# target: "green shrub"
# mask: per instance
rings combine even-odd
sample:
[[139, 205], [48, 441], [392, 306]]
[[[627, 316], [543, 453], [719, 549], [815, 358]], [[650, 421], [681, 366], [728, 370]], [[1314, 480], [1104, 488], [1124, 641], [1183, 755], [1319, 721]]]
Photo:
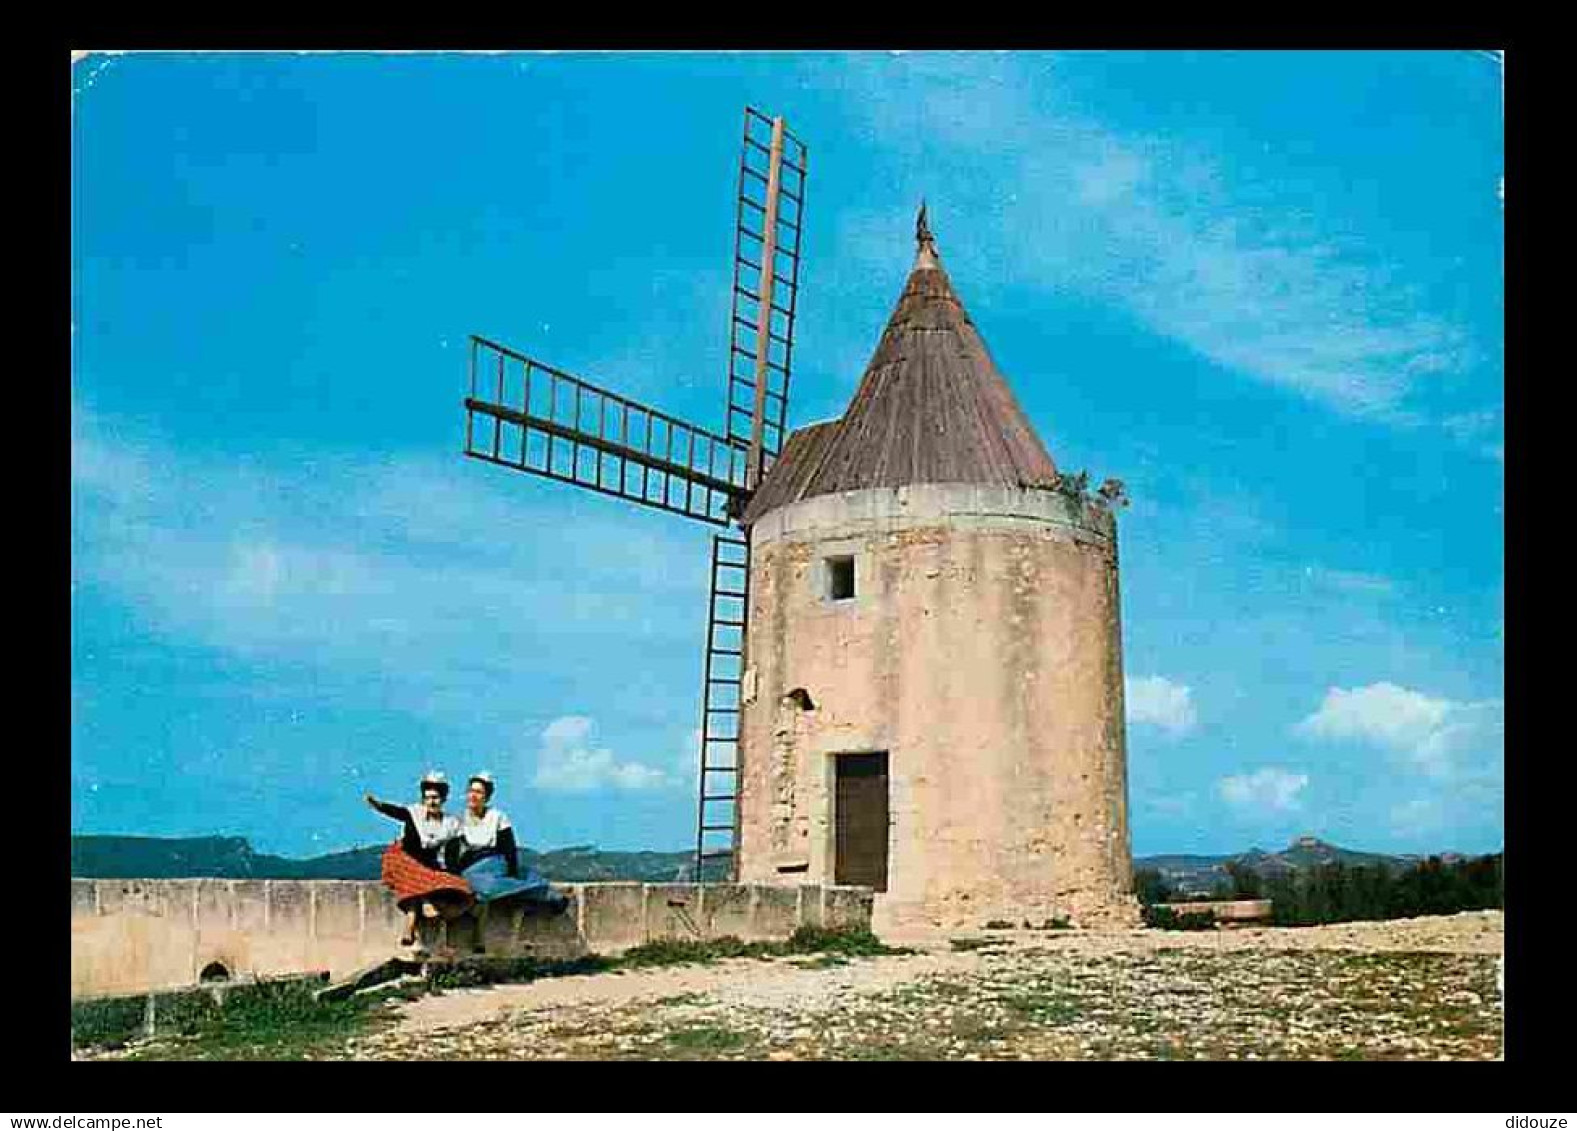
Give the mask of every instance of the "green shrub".
[[1164, 903], [1173, 897], [1175, 891], [1163, 878], [1157, 869], [1134, 869], [1133, 880], [1135, 894], [1142, 904]]
[[1010, 944], [1003, 940], [978, 937], [954, 937], [949, 940], [951, 948], [955, 951], [967, 952], [991, 948], [999, 950], [1008, 948]]
[[697, 963], [710, 963], [723, 958], [763, 956], [765, 944], [745, 942], [734, 936], [726, 936], [711, 940], [679, 939], [658, 939], [626, 950], [615, 960], [619, 966], [637, 968]]
[[829, 929], [807, 925], [797, 928], [783, 946], [786, 953], [826, 953], [867, 956], [905, 954], [915, 953], [911, 948], [899, 948], [888, 946], [869, 930], [862, 928]]
[[747, 1034], [713, 1025], [701, 1025], [678, 1029], [666, 1034], [665, 1041], [674, 1051], [700, 1054], [738, 1050], [750, 1042]]
[[518, 983], [565, 975], [597, 973], [611, 968], [616, 961], [596, 954], [589, 954], [578, 958], [565, 960], [552, 960], [533, 957], [475, 959], [432, 968], [427, 985], [433, 989], [467, 988], [502, 983]]
[[[316, 1002], [313, 995], [322, 985], [318, 980], [285, 979], [227, 986], [218, 996], [205, 990], [173, 991], [153, 994], [155, 1045], [144, 1052], [150, 1056], [287, 1059], [300, 1056], [322, 1042], [337, 1040], [360, 1029], [373, 1002], [362, 996], [334, 1002]], [[117, 1048], [142, 1035], [147, 995], [75, 1004], [72, 1009], [73, 1045], [79, 1048]]]
[[146, 997], [120, 997], [73, 1003], [71, 1009], [71, 1033], [73, 1046], [79, 1048], [119, 1048], [140, 1035], [144, 1024], [146, 1005]]
[[709, 963], [719, 959], [740, 957], [759, 958], [806, 954], [830, 954], [869, 956], [914, 953], [910, 949], [889, 947], [867, 929], [830, 929], [808, 925], [797, 928], [787, 940], [746, 943], [733, 935], [710, 940], [678, 939], [660, 939], [629, 949], [613, 961], [620, 967], [634, 968], [695, 963]]

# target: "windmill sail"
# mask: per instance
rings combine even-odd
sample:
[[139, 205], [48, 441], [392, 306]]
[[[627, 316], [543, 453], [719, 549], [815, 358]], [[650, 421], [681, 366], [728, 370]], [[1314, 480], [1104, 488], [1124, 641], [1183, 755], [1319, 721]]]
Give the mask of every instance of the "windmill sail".
[[737, 198], [725, 431], [729, 440], [749, 446], [746, 485], [753, 488], [780, 451], [784, 437], [801, 255], [802, 228], [807, 172], [807, 149], [785, 126], [782, 118], [770, 119], [748, 106], [745, 113]]
[[744, 498], [745, 448], [742, 444], [586, 382], [484, 338], [471, 337], [470, 394], [466, 399], [466, 455], [726, 527]]

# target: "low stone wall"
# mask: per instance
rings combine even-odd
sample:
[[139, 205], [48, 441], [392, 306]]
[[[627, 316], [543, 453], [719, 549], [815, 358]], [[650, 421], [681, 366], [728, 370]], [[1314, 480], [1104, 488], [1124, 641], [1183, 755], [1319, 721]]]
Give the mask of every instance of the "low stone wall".
[[1181, 914], [1211, 912], [1218, 923], [1228, 926], [1257, 924], [1267, 921], [1272, 917], [1273, 906], [1271, 899], [1252, 900], [1175, 902], [1156, 904]]
[[[390, 892], [379, 882], [209, 879], [157, 880], [71, 879], [71, 972], [73, 997], [190, 985], [220, 966], [229, 978], [320, 970], [339, 976], [390, 956], [404, 922]], [[657, 938], [708, 939], [731, 935], [750, 941], [787, 938], [799, 925], [870, 928], [872, 894], [865, 888], [811, 885], [794, 888], [767, 885], [597, 883], [554, 885], [570, 899], [564, 915], [526, 915], [507, 902], [489, 915], [485, 941], [490, 955], [567, 958], [589, 953], [612, 954]], [[469, 950], [474, 925], [468, 917], [448, 925], [423, 923], [424, 939]]]

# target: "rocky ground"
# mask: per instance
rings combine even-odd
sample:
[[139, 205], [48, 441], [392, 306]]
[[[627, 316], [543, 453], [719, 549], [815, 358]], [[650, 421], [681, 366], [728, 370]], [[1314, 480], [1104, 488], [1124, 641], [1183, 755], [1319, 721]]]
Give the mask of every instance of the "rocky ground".
[[1195, 1059], [1493, 1059], [1501, 1054], [1502, 1016], [1495, 976], [1504, 938], [1501, 912], [1475, 912], [1449, 916], [1320, 927], [1193, 932], [987, 932], [970, 937], [894, 939], [920, 948], [915, 954], [846, 958], [831, 955], [725, 960], [711, 964], [607, 973], [444, 993], [400, 1005], [390, 1022], [346, 1041], [333, 1055], [353, 1059]]

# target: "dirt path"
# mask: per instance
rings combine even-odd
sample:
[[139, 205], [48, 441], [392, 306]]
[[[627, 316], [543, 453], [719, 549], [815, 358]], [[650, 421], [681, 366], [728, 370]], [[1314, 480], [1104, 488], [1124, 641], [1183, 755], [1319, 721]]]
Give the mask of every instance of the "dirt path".
[[452, 991], [405, 1004], [395, 1025], [346, 1047], [357, 1058], [439, 1059], [522, 1058], [567, 1059], [668, 1058], [755, 1059], [1183, 1057], [1197, 1059], [1332, 1057], [1486, 1059], [1498, 1054], [1501, 1025], [1494, 971], [1503, 940], [1503, 917], [1495, 912], [1373, 923], [1210, 932], [1002, 932], [965, 940], [961, 951], [948, 938], [909, 939], [922, 953], [843, 960], [826, 957], [724, 960], [713, 964], [553, 978], [527, 984]]
[[425, 997], [402, 1007], [401, 1032], [420, 1033], [498, 1019], [519, 1011], [562, 1010], [586, 1006], [622, 1006], [704, 993], [721, 1001], [741, 1005], [816, 1004], [851, 993], [876, 993], [928, 974], [967, 971], [978, 967], [984, 957], [978, 953], [928, 953], [858, 959], [844, 966], [814, 968], [814, 959], [726, 959], [716, 963], [553, 978], [525, 984], [447, 991], [440, 996]]

